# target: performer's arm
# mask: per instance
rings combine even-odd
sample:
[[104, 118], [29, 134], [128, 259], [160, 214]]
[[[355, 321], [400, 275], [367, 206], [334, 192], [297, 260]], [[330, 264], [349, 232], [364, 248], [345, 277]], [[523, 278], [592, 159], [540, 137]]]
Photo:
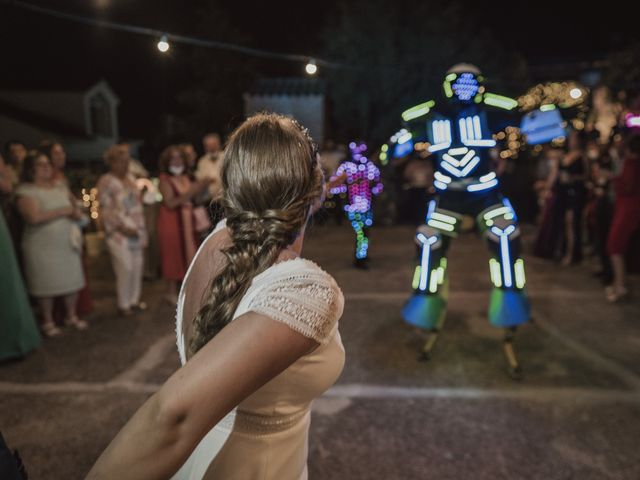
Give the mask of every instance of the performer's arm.
[[372, 193], [377, 196], [378, 195], [383, 191], [383, 184], [381, 180], [380, 170], [375, 166], [374, 167], [374, 179], [373, 181], [374, 185], [372, 189]]
[[333, 176], [329, 180], [326, 185], [328, 193], [334, 194], [338, 194], [342, 192], [346, 192], [346, 186], [341, 186], [347, 181], [348, 177], [346, 170], [345, 164], [343, 162], [338, 168]]

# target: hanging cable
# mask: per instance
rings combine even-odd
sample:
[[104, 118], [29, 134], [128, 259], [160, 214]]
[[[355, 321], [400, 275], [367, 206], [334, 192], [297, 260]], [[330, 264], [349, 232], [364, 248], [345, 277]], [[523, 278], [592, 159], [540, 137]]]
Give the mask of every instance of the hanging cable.
[[[18, 0], [0, 0], [0, 2], [6, 4], [36, 13], [81, 24], [100, 27], [109, 29], [164, 39], [163, 49], [170, 39], [172, 42], [234, 52], [249, 56], [301, 63], [305, 65], [309, 63], [310, 56], [304, 55], [283, 53], [257, 49], [230, 43], [177, 34], [169, 34], [164, 31], [146, 27], [92, 18], [68, 13]], [[360, 67], [313, 57], [315, 65], [335, 69], [360, 69]]]

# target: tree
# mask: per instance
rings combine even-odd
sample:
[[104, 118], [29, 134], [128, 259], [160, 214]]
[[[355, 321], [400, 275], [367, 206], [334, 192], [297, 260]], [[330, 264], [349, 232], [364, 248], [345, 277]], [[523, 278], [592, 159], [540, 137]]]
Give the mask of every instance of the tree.
[[616, 52], [608, 56], [607, 61], [608, 67], [605, 72], [603, 79], [603, 83], [616, 91], [624, 90], [632, 94], [637, 94], [640, 90], [640, 41], [636, 40], [628, 45], [625, 49]]
[[[189, 54], [185, 74], [193, 78], [188, 86], [182, 89], [176, 97], [179, 115], [184, 121], [184, 135], [198, 136], [211, 131], [226, 133], [232, 130], [242, 119], [243, 110], [242, 95], [256, 78], [255, 67], [255, 60], [235, 53], [207, 48], [194, 47]], [[194, 36], [236, 44], [247, 44], [249, 40], [247, 35], [236, 28], [226, 12], [214, 3], [207, 1], [201, 1], [195, 10], [194, 27], [190, 33]]]
[[402, 110], [431, 98], [439, 98], [444, 74], [449, 67], [459, 62], [471, 62], [481, 67], [492, 88], [502, 92], [504, 86], [517, 82], [522, 85], [527, 73], [523, 59], [498, 42], [490, 32], [483, 28], [481, 11], [474, 12], [458, 3], [433, 0], [421, 2], [401, 0], [391, 4], [382, 0], [357, 0], [343, 3], [336, 22], [324, 30], [325, 56], [345, 64], [347, 68], [329, 70], [326, 75], [329, 83], [330, 108], [335, 132], [342, 141], [364, 136], [374, 142], [384, 142], [398, 127]]

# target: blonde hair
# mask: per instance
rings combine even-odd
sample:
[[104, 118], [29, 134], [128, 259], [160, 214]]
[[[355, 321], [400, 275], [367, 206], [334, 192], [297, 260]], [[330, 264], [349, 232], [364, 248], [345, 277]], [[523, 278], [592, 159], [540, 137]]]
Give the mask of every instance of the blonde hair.
[[123, 156], [130, 156], [129, 145], [127, 144], [113, 144], [104, 152], [103, 157], [104, 160], [107, 165], [110, 165], [112, 161]]
[[192, 356], [231, 321], [238, 305], [255, 276], [274, 264], [282, 250], [293, 243], [305, 225], [312, 205], [322, 195], [323, 181], [314, 144], [306, 132], [295, 121], [276, 114], [258, 114], [247, 119], [231, 136], [227, 146], [222, 170], [223, 200], [232, 246], [222, 251], [227, 259], [226, 266], [211, 282], [204, 294], [203, 305], [194, 320], [194, 331], [189, 348]]

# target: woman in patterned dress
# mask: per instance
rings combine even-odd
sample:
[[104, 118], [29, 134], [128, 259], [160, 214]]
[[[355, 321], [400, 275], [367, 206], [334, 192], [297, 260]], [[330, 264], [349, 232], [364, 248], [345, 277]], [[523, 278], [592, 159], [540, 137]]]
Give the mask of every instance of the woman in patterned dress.
[[122, 316], [129, 316], [135, 311], [146, 310], [146, 304], [140, 300], [142, 287], [144, 250], [147, 243], [147, 239], [141, 195], [134, 180], [129, 173], [130, 156], [128, 147], [124, 145], [114, 145], [105, 152], [104, 157], [111, 171], [100, 177], [97, 185], [98, 195], [106, 237], [106, 243], [109, 250], [116, 279], [117, 302], [119, 311]]

